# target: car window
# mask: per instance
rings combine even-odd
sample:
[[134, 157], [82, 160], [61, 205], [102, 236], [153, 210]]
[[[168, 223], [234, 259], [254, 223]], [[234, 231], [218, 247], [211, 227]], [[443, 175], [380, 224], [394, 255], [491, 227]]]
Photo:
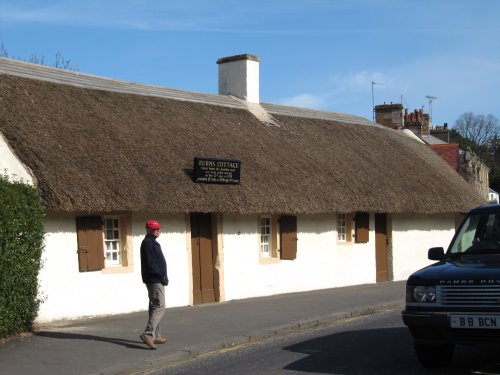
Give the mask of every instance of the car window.
[[450, 253], [454, 254], [477, 250], [500, 250], [500, 213], [486, 213], [488, 214], [475, 215], [471, 215], [466, 218], [450, 247]]

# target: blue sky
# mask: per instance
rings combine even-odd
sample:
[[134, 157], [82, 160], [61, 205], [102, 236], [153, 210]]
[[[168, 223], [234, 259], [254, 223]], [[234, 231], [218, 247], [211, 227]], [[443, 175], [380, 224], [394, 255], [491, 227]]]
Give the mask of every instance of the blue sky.
[[429, 113], [429, 96], [437, 97], [432, 102], [432, 122], [437, 125], [445, 123], [452, 125], [460, 114], [469, 111], [479, 114], [492, 114], [500, 119], [500, 1], [494, 0], [254, 0], [250, 1], [222, 0], [185, 0], [181, 1], [137, 0], [0, 0], [0, 38], [10, 57], [26, 59], [32, 54], [43, 56], [48, 66], [54, 62], [56, 53], [60, 52], [81, 72], [130, 81], [200, 92], [217, 93], [217, 58], [248, 52], [261, 57], [260, 74], [261, 101], [349, 113], [372, 119], [372, 82], [380, 83], [373, 86], [375, 103], [401, 102], [411, 110], [422, 108]]

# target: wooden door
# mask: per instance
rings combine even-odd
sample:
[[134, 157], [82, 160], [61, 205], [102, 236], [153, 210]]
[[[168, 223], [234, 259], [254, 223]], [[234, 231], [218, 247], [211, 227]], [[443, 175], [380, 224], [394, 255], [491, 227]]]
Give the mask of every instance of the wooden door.
[[387, 214], [375, 214], [375, 236], [376, 258], [376, 282], [384, 282], [389, 280], [388, 253], [388, 247], [387, 224]]
[[192, 213], [190, 217], [191, 229], [192, 268], [193, 280], [193, 303], [198, 304], [207, 303], [216, 301], [215, 287], [216, 283], [214, 278], [216, 274], [214, 265], [215, 261], [214, 250], [214, 242], [212, 239], [212, 225], [211, 214], [201, 213]]

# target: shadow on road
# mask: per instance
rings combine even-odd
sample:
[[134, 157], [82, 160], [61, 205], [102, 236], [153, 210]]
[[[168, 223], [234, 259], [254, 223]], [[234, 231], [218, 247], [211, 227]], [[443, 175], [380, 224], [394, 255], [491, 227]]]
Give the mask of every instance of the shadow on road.
[[117, 338], [104, 337], [92, 335], [71, 333], [61, 332], [39, 331], [34, 333], [35, 336], [47, 337], [49, 338], [71, 340], [84, 340], [106, 342], [114, 344], [123, 346], [127, 348], [136, 349], [151, 350], [144, 345], [138, 345], [139, 341], [134, 341]]
[[500, 358], [500, 345], [488, 346], [457, 346], [454, 359], [449, 367], [438, 369], [427, 369], [422, 367], [417, 360], [413, 348], [413, 342], [411, 336], [406, 328], [387, 328], [382, 329], [351, 331], [325, 336], [301, 342], [284, 348], [289, 351], [306, 354], [305, 357], [286, 366], [285, 369], [299, 372], [331, 374], [371, 374], [384, 375], [407, 374], [451, 374], [455, 375], [464, 374], [500, 374], [499, 368], [496, 364]]

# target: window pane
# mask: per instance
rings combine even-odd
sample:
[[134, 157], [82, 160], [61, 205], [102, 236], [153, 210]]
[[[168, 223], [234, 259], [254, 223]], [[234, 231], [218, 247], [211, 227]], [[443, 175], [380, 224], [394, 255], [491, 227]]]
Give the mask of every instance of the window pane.
[[104, 234], [105, 238], [104, 242], [106, 254], [105, 257], [107, 265], [120, 265], [120, 236], [119, 219], [115, 218], [105, 218], [104, 223]]
[[270, 252], [272, 251], [271, 240], [271, 217], [260, 217], [260, 246], [261, 255], [266, 257], [270, 256]]
[[346, 215], [344, 214], [339, 214], [337, 217], [337, 229], [338, 241], [346, 241]]

